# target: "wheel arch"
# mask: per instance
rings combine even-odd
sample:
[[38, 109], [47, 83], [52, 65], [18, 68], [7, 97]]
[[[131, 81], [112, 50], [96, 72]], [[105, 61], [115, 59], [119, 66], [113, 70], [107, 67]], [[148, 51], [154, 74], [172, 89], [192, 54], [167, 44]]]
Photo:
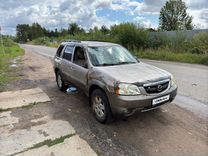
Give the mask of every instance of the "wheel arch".
[[107, 94], [106, 93], [106, 89], [102, 86], [101, 88], [101, 85], [97, 84], [92, 84], [89, 88], [89, 95], [88, 93], [89, 99], [89, 106], [91, 106], [91, 95], [94, 90], [99, 89], [105, 93], [107, 98], [108, 98]]
[[105, 120], [101, 121], [98, 119], [97, 120], [102, 123], [111, 122], [113, 120], [113, 116], [111, 106], [111, 102], [110, 104], [109, 98], [107, 92], [109, 90], [105, 90], [108, 89], [104, 87], [106, 86], [102, 87], [96, 84], [94, 84], [90, 86], [89, 91], [89, 106], [93, 109], [92, 105], [91, 107], [91, 101], [92, 103], [91, 99], [91, 95], [93, 92], [93, 91], [98, 89], [102, 91], [105, 95], [105, 99], [107, 100], [106, 106], [107, 116]]

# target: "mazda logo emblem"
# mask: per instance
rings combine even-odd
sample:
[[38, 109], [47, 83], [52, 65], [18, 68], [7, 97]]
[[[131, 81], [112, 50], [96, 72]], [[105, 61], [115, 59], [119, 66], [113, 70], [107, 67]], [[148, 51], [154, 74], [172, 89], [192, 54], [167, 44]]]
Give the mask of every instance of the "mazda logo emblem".
[[158, 85], [157, 88], [158, 91], [161, 91], [163, 89], [162, 85]]

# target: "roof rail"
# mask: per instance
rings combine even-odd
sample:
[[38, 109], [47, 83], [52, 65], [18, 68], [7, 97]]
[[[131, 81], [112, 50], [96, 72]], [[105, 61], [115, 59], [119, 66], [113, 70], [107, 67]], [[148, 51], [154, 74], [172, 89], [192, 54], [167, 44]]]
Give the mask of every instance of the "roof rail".
[[79, 40], [66, 40], [63, 42], [74, 42], [81, 43], [81, 41]]

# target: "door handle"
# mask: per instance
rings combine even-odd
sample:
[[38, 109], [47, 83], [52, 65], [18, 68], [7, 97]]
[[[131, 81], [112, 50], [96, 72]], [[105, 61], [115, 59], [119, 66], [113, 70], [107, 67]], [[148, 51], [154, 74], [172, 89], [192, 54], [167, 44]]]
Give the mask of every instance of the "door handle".
[[74, 71], [75, 70], [74, 67], [70, 67], [70, 69]]

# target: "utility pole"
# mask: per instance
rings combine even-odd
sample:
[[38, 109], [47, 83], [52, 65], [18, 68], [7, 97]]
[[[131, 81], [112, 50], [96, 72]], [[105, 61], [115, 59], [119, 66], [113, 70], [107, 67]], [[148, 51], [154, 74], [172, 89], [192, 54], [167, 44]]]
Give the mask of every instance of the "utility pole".
[[1, 32], [2, 29], [0, 25], [0, 37], [2, 49], [3, 54], [5, 54], [4, 45], [3, 44], [3, 40]]

